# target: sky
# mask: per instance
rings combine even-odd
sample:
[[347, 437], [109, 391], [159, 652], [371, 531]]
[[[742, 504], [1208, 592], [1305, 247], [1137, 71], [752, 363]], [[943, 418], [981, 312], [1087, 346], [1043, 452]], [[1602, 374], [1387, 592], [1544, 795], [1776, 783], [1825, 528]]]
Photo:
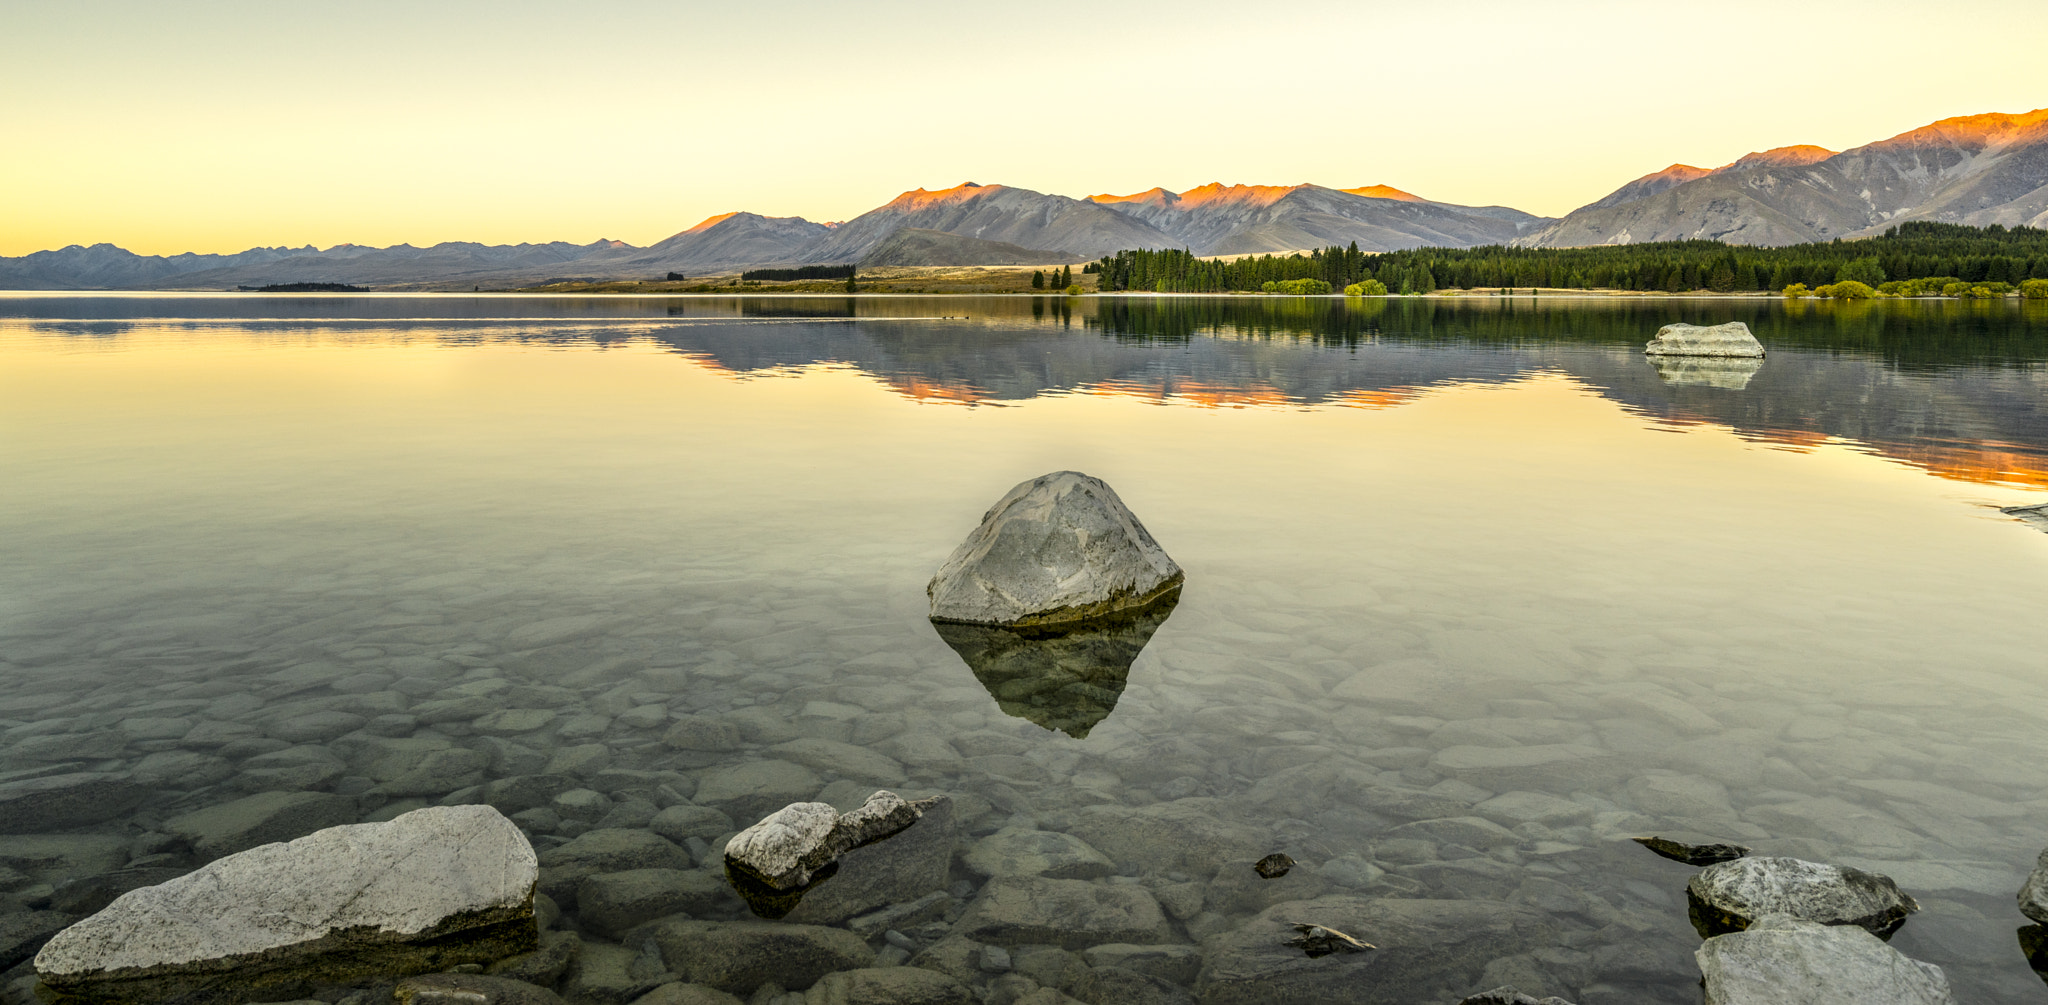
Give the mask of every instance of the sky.
[[145, 254], [239, 251], [253, 246], [619, 240], [642, 246], [732, 209], [837, 222], [913, 189], [996, 183], [1077, 197], [1212, 183], [1390, 185], [1436, 200], [1559, 215], [1675, 161], [1713, 168], [1755, 150], [1804, 142], [1843, 150], [1955, 115], [2048, 107], [2048, 70], [2038, 53], [2038, 0], [1722, 2], [1710, 5], [1600, 0], [1295, 3], [1285, 7], [1193, 0], [1044, 4], [875, 0], [863, 3], [413, 0], [398, 2], [11, 0], [0, 46], [0, 256], [105, 241]]

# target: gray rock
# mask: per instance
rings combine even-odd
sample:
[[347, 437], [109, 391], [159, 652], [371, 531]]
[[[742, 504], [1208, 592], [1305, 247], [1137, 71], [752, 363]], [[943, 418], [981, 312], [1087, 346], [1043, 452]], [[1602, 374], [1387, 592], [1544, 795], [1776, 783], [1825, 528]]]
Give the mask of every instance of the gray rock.
[[564, 985], [565, 996], [580, 1005], [624, 1005], [673, 980], [673, 976], [662, 972], [662, 964], [636, 949], [594, 942], [584, 945]]
[[549, 806], [558, 796], [574, 787], [574, 781], [566, 775], [519, 775], [495, 779], [484, 785], [480, 800], [508, 814], [514, 814], [531, 809]]
[[357, 815], [355, 800], [319, 792], [265, 792], [183, 814], [165, 822], [164, 829], [185, 839], [203, 859], [213, 859], [273, 842], [286, 841], [329, 827], [355, 822]]
[[808, 768], [782, 760], [762, 759], [707, 771], [702, 775], [694, 802], [720, 809], [738, 820], [757, 820], [790, 803], [807, 801], [823, 787], [823, 781]]
[[407, 978], [398, 982], [393, 992], [393, 1000], [402, 1005], [560, 1005], [564, 1000], [550, 990], [521, 981], [498, 976], [450, 973], [439, 973]]
[[868, 941], [891, 930], [907, 929], [945, 917], [956, 901], [948, 892], [935, 892], [904, 903], [895, 903], [849, 920], [846, 927]]
[[[1487, 900], [1372, 899], [1336, 896], [1273, 905], [1234, 931], [1210, 937], [1204, 944], [1205, 965], [1198, 985], [1205, 1005], [1400, 1005], [1443, 1000], [1442, 986], [1475, 985], [1489, 960], [1549, 944], [1554, 933], [1544, 915], [1525, 907]], [[1377, 950], [1312, 958], [1286, 942], [1302, 922], [1343, 931], [1377, 946]]]
[[871, 840], [839, 855], [837, 872], [828, 880], [813, 886], [785, 919], [791, 922], [813, 924], [836, 924], [885, 906], [912, 903], [945, 890], [957, 833], [952, 800], [944, 795], [908, 804], [920, 814], [910, 826]]
[[1646, 346], [1645, 353], [1651, 355], [1665, 355], [1762, 358], [1767, 353], [1743, 322], [1737, 321], [1713, 326], [1698, 326], [1685, 323], [1675, 323], [1662, 327]]
[[856, 935], [842, 929], [771, 922], [720, 923], [676, 920], [655, 926], [652, 933], [666, 966], [686, 982], [706, 985], [731, 993], [750, 993], [770, 980], [790, 990], [806, 989], [827, 973], [871, 967], [875, 955]]
[[1703, 938], [1743, 930], [1763, 916], [1780, 914], [1825, 925], [1856, 925], [1886, 940], [1920, 907], [1912, 897], [1901, 892], [1889, 877], [1847, 868], [1784, 857], [1742, 858], [1705, 867], [1686, 886], [1692, 922]]
[[1879, 1001], [1892, 1005], [1953, 1005], [1948, 980], [1939, 967], [1911, 959], [1859, 927], [1821, 924], [1784, 915], [1771, 915], [1757, 919], [1747, 930], [1707, 939], [1695, 953], [1705, 991], [1705, 1005], [1778, 1005], [1794, 1001], [1802, 1005], [1868, 1005]]
[[59, 831], [95, 824], [121, 816], [148, 797], [150, 790], [117, 773], [73, 772], [0, 784], [0, 835]]
[[341, 826], [222, 858], [179, 879], [126, 893], [106, 909], [60, 933], [37, 954], [35, 966], [44, 983], [54, 992], [110, 1001], [146, 1001], [311, 980], [342, 982], [372, 975], [401, 974], [493, 960], [536, 948], [533, 902], [536, 864], [532, 849], [515, 825], [487, 806], [418, 809], [387, 823]]
[[1110, 488], [1098, 479], [1063, 470], [1016, 485], [983, 516], [981, 523], [944, 563], [927, 587], [933, 620], [1011, 626], [1053, 624], [1081, 620], [1143, 606], [1180, 586], [1184, 574]]
[[541, 936], [540, 948], [494, 962], [487, 967], [486, 973], [546, 987], [554, 986], [576, 961], [582, 947], [581, 938], [572, 932], [544, 932]]
[[1115, 872], [1115, 863], [1079, 838], [1064, 833], [1017, 827], [1006, 827], [991, 835], [981, 838], [962, 859], [969, 871], [984, 877], [1009, 877], [1040, 876], [1059, 879], [1097, 879]]
[[648, 830], [591, 830], [564, 844], [548, 850], [540, 856], [542, 891], [566, 908], [575, 907], [577, 892], [583, 880], [595, 874], [647, 869], [689, 869], [691, 862], [688, 852]]
[[1263, 830], [1233, 820], [1230, 803], [1212, 798], [1197, 797], [1133, 808], [1116, 805], [1088, 806], [1076, 811], [1068, 831], [1117, 863], [1141, 865], [1158, 870], [1208, 874], [1224, 861], [1240, 859], [1254, 860], [1267, 852], [1268, 837]]
[[1087, 948], [1081, 955], [1090, 967], [1100, 968], [1111, 967], [1148, 975], [1177, 985], [1190, 986], [1195, 982], [1202, 966], [1202, 955], [1198, 947], [1187, 945], [1141, 945], [1114, 943]]
[[663, 984], [636, 1000], [631, 1005], [744, 1005], [741, 999], [705, 985], [682, 983]]
[[691, 804], [681, 804], [668, 807], [660, 811], [649, 824], [649, 829], [670, 840], [681, 843], [693, 837], [708, 841], [735, 831], [735, 823], [730, 816], [713, 808]]
[[742, 740], [741, 733], [736, 726], [708, 716], [685, 716], [677, 719], [664, 736], [663, 742], [670, 747], [681, 750], [712, 752], [727, 752], [737, 750]]
[[1724, 843], [1711, 843], [1693, 844], [1657, 836], [1645, 836], [1631, 839], [1662, 857], [1694, 866], [1708, 866], [1744, 857], [1752, 850], [1746, 846]]
[[2035, 866], [2018, 892], [2018, 906], [2022, 914], [2038, 923], [2048, 924], [2048, 849], [2044, 849], [2039, 855]]
[[588, 876], [579, 884], [576, 901], [579, 921], [598, 934], [617, 939], [631, 929], [652, 920], [679, 913], [697, 916], [722, 912], [726, 905], [737, 903], [724, 879], [704, 870], [640, 869]]
[[1457, 1005], [1573, 1005], [1564, 999], [1552, 996], [1539, 999], [1523, 992], [1513, 985], [1505, 985], [1463, 998]]
[[1042, 944], [1074, 949], [1106, 943], [1158, 943], [1167, 941], [1172, 930], [1156, 900], [1141, 887], [1033, 877], [991, 880], [955, 926], [955, 931], [971, 940], [1002, 945]]
[[1071, 990], [1075, 998], [1090, 1005], [1195, 1005], [1196, 999], [1186, 990], [1156, 976], [1114, 967], [1090, 968], [1077, 980]]
[[920, 968], [894, 967], [857, 969], [825, 974], [804, 996], [805, 1005], [976, 1005], [978, 1000], [968, 988], [945, 974]]

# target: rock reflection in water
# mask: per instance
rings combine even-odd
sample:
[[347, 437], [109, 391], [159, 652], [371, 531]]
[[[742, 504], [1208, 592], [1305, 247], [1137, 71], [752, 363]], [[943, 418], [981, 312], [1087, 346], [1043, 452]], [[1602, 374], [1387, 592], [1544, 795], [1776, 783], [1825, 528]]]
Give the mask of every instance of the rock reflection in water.
[[2017, 931], [2018, 943], [2031, 968], [2044, 982], [2048, 982], [2048, 925], [2035, 924], [2021, 927]]
[[1731, 390], [1743, 390], [1763, 365], [1764, 360], [1751, 358], [1667, 357], [1651, 357], [1651, 362], [1663, 382], [1677, 386], [1700, 386]]
[[1132, 663], [1178, 604], [1177, 587], [1144, 608], [1066, 628], [1013, 628], [934, 622], [932, 627], [957, 652], [1005, 713], [1044, 727], [1080, 739], [1112, 712], [1124, 689]]

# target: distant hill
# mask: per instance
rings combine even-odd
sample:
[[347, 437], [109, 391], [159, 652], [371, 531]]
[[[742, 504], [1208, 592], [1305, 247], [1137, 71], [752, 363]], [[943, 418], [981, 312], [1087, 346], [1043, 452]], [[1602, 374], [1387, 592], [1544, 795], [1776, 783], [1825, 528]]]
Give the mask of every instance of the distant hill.
[[1089, 200], [1137, 219], [1175, 239], [1175, 245], [1202, 255], [1284, 252], [1356, 242], [1363, 251], [1385, 251], [1427, 246], [1467, 247], [1476, 244], [1506, 243], [1547, 223], [1547, 219], [1503, 207], [1474, 208], [1434, 202], [1384, 185], [1342, 191], [1309, 184], [1289, 186], [1256, 186], [1211, 184], [1176, 194], [1159, 187], [1129, 196], [1097, 195]]
[[1891, 138], [1838, 153], [1814, 146], [1785, 147], [1750, 155], [1710, 172], [1680, 164], [1638, 180], [1517, 242], [1533, 247], [1558, 247], [1700, 239], [1769, 246], [1872, 236], [1897, 223], [1918, 220], [1984, 225], [2048, 226], [2048, 108], [2020, 114], [1988, 114], [1945, 119]]
[[939, 191], [916, 190], [903, 193], [889, 203], [842, 224], [803, 256], [812, 261], [862, 260], [892, 234], [904, 228], [918, 228], [1026, 248], [1056, 250], [1091, 259], [1127, 247], [1173, 247], [1175, 239], [1131, 217], [1087, 201], [999, 185], [969, 183]]
[[868, 251], [859, 264], [865, 266], [997, 266], [1068, 264], [1086, 261], [1087, 257], [1068, 253], [1033, 250], [1005, 242], [989, 241], [923, 228], [901, 228]]

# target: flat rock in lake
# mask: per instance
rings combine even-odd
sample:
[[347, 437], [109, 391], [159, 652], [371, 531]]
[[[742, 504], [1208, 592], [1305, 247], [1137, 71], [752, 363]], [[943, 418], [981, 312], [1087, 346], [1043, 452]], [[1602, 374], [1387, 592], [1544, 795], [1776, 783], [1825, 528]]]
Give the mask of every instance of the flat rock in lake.
[[1782, 857], [1740, 858], [1707, 867], [1693, 877], [1687, 887], [1691, 920], [1703, 938], [1744, 930], [1766, 915], [1781, 915], [1825, 925], [1850, 925], [1860, 927], [1886, 940], [1920, 907], [1911, 896], [1901, 892], [1891, 878], [1854, 869]]
[[1694, 866], [1708, 866], [1741, 858], [1747, 856], [1751, 849], [1745, 846], [1725, 843], [1710, 843], [1692, 844], [1656, 836], [1646, 836], [1631, 839], [1662, 857]]
[[1757, 920], [1748, 930], [1707, 939], [1695, 953], [1701, 974], [1706, 1005], [1873, 1005], [1954, 1005], [1947, 978], [1939, 967], [1910, 959], [1859, 926], [1827, 925], [1775, 914]]
[[1651, 355], [1761, 358], [1767, 354], [1744, 322], [1736, 321], [1712, 326], [1700, 326], [1684, 323], [1675, 323], [1662, 327], [1646, 346], [1645, 353]]
[[1042, 625], [1081, 621], [1144, 606], [1179, 587], [1185, 575], [1107, 484], [1086, 474], [1061, 470], [1018, 484], [994, 505], [936, 573], [927, 588], [933, 621], [1006, 626]]
[[[871, 794], [860, 808], [841, 816], [829, 803], [798, 803], [788, 806], [735, 835], [725, 846], [726, 875], [757, 916], [773, 919], [790, 915], [816, 889], [821, 901], [791, 920], [836, 922], [897, 900], [911, 900], [944, 886], [953, 837], [951, 800], [943, 796], [909, 803], [886, 789]], [[921, 827], [928, 815], [932, 826]]]
[[418, 809], [387, 822], [333, 827], [286, 843], [265, 845], [222, 858], [178, 879], [125, 893], [105, 909], [56, 935], [36, 956], [35, 967], [46, 989], [58, 998], [107, 1002], [158, 1002], [190, 995], [197, 1000], [305, 981], [344, 982], [374, 975], [397, 975], [487, 962], [536, 948], [538, 937], [532, 909], [538, 862], [519, 828], [492, 807], [468, 805]]

